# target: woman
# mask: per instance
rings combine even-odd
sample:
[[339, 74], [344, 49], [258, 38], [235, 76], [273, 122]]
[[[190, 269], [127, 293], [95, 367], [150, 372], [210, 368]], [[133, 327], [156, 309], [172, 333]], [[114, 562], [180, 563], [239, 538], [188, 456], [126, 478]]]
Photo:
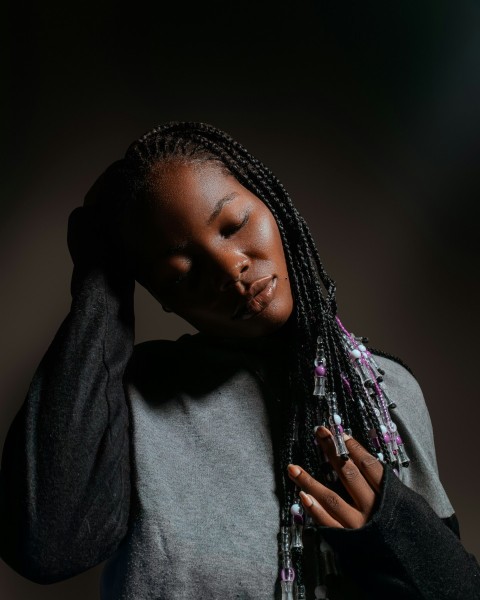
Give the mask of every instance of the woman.
[[[169, 123], [146, 134], [128, 149], [125, 158], [112, 165], [87, 194], [85, 204], [70, 215], [68, 242], [74, 265], [71, 309], [34, 376], [25, 404], [12, 425], [5, 445], [2, 469], [2, 556], [16, 570], [35, 581], [47, 583], [67, 578], [109, 558], [102, 577], [102, 598], [253, 598], [406, 598], [480, 598], [478, 564], [461, 546], [453, 510], [438, 479], [429, 415], [415, 379], [397, 359], [373, 352], [344, 328], [336, 313], [335, 285], [324, 270], [307, 227], [280, 183], [267, 168], [225, 133], [202, 123]], [[133, 288], [135, 278], [169, 311], [177, 313], [200, 331], [174, 341], [158, 340], [133, 346]]]

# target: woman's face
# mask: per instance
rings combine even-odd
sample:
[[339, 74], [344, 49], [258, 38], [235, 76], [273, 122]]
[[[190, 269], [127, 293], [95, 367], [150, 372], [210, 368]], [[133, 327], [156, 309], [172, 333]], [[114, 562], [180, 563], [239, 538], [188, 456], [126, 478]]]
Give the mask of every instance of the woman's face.
[[218, 336], [256, 337], [270, 334], [284, 325], [292, 313], [293, 301], [281, 237], [275, 219], [266, 205], [214, 162], [188, 163], [173, 161], [158, 164], [152, 175], [150, 191], [148, 195], [149, 206], [136, 215], [129, 227], [129, 242], [133, 243], [138, 279], [167, 310], [173, 311], [203, 333]]

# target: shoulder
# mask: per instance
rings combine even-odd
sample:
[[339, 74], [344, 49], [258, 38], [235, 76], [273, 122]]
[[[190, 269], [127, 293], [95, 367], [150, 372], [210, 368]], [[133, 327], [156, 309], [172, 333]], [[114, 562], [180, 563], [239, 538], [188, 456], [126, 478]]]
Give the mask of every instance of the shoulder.
[[398, 405], [408, 406], [411, 408], [416, 407], [423, 412], [428, 413], [422, 390], [418, 381], [411, 371], [403, 364], [393, 358], [389, 358], [375, 354], [374, 355], [375, 360], [381, 368], [385, 371], [384, 380], [385, 386], [388, 392], [393, 396], [392, 399]]
[[439, 516], [443, 518], [451, 516], [453, 509], [440, 481], [436, 457], [433, 430], [430, 416], [423, 392], [418, 381], [410, 371], [397, 361], [382, 356], [374, 355], [376, 362], [385, 371], [384, 384], [388, 396], [397, 406], [389, 412], [397, 427], [410, 460], [410, 466], [400, 470], [400, 479], [409, 487], [422, 495]]
[[402, 436], [416, 442], [422, 443], [434, 459], [433, 436], [432, 424], [424, 395], [419, 383], [412, 373], [403, 365], [392, 359], [381, 356], [375, 355], [375, 360], [384, 371], [383, 382], [387, 397], [396, 405], [390, 411], [393, 421], [398, 425], [399, 429], [403, 429]]
[[390, 411], [393, 419], [399, 426], [403, 425], [407, 430], [405, 434], [409, 439], [413, 437], [421, 441], [428, 449], [433, 461], [435, 459], [432, 423], [423, 391], [416, 377], [404, 366], [395, 360], [381, 356], [375, 355], [375, 359], [379, 365], [385, 372], [383, 385], [390, 400], [394, 402], [395, 408]]

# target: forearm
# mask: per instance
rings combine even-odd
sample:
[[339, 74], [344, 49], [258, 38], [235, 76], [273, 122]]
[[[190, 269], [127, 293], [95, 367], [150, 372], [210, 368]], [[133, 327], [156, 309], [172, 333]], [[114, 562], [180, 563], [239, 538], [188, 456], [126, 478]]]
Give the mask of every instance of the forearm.
[[127, 526], [130, 492], [128, 438], [128, 416], [122, 384], [123, 372], [133, 349], [133, 283], [115, 283], [115, 290], [100, 269], [80, 273], [76, 268], [72, 282], [72, 307], [34, 375], [26, 400], [11, 427], [5, 444], [2, 462], [2, 555], [7, 562], [27, 577], [39, 581], [48, 582], [65, 578], [96, 564], [112, 553], [124, 535]]

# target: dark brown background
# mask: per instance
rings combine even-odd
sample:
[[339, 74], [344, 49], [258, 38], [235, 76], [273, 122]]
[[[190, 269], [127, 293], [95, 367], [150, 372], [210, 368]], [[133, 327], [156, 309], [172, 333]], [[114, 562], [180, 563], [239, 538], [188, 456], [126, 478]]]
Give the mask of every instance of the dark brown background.
[[[2, 187], [0, 254], [2, 285], [0, 316], [2, 333], [0, 443], [23, 399], [33, 372], [69, 307], [70, 261], [66, 245], [66, 218], [101, 171], [124, 152], [128, 143], [156, 124], [172, 119], [207, 121], [224, 128], [272, 168], [286, 186], [311, 227], [327, 269], [337, 281], [340, 317], [353, 332], [369, 336], [372, 344], [401, 356], [414, 370], [426, 396], [434, 427], [441, 478], [458, 514], [465, 546], [480, 557], [477, 432], [479, 419], [478, 376], [479, 290], [476, 203], [480, 189], [478, 161], [480, 146], [480, 11], [478, 3], [463, 1], [346, 2], [330, 1], [211, 3], [190, 8], [180, 2], [167, 10], [136, 2], [127, 7], [109, 0], [95, 6], [56, 6], [46, 3], [8, 5], [3, 91], [5, 125]], [[0, 562], [0, 592], [5, 599], [97, 598], [99, 568], [66, 582], [45, 588], [26, 581]], [[179, 320], [165, 315], [143, 289], [137, 289], [137, 341], [160, 337], [174, 338], [187, 329]]]

